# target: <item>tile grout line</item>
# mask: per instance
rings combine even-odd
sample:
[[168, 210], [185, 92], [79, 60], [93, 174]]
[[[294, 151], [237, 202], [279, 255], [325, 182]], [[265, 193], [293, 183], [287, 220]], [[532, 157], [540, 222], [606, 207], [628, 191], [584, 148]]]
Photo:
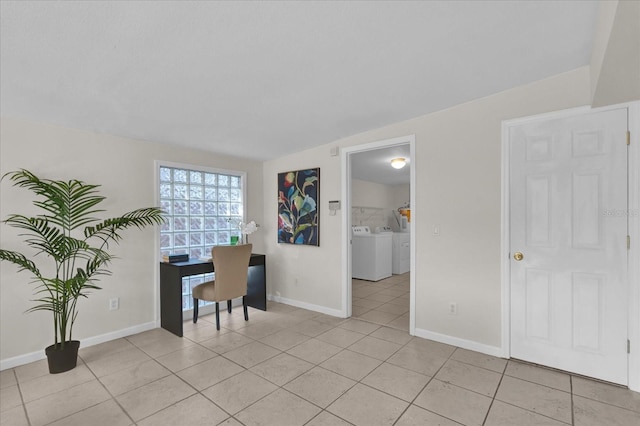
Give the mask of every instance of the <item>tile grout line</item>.
[[28, 426], [31, 426], [31, 421], [26, 408], [26, 404], [18, 378], [16, 370], [15, 371], [15, 367], [12, 372], [13, 372], [14, 378], [15, 379], [17, 388], [20, 395], [20, 400], [21, 398], [23, 412], [25, 413], [25, 417], [27, 420]]

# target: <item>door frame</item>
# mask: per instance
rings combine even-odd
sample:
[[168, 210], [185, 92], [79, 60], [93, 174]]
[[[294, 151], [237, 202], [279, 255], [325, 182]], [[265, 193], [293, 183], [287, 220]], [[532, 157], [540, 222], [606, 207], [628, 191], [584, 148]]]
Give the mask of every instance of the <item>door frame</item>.
[[415, 288], [416, 266], [415, 262], [416, 208], [416, 174], [417, 164], [415, 152], [415, 135], [407, 135], [405, 136], [347, 147], [341, 149], [341, 165], [342, 183], [341, 197], [343, 201], [343, 207], [341, 211], [342, 227], [342, 312], [345, 317], [351, 317], [352, 303], [352, 281], [351, 220], [351, 177], [350, 156], [356, 153], [409, 144], [411, 165], [410, 174], [410, 188], [411, 216], [412, 222], [411, 229], [410, 252], [410, 314], [409, 335], [415, 335]]
[[628, 184], [629, 204], [627, 214], [632, 247], [628, 251], [628, 338], [631, 344], [631, 350], [628, 356], [628, 388], [640, 393], [640, 199], [640, 102], [633, 102], [598, 108], [586, 106], [526, 117], [502, 121], [502, 161], [501, 180], [502, 184], [501, 211], [501, 279], [502, 309], [501, 315], [502, 331], [502, 357], [510, 358], [511, 331], [510, 322], [511, 308], [510, 253], [510, 212], [509, 208], [510, 178], [510, 155], [509, 134], [512, 127], [535, 121], [567, 118], [589, 113], [594, 113], [623, 108], [627, 108], [628, 128], [631, 133], [631, 141], [628, 152]]

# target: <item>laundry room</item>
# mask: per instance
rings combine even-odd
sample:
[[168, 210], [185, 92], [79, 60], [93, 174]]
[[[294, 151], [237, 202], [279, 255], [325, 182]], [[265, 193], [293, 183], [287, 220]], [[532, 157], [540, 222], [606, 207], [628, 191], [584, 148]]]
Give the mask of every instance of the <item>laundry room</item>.
[[410, 150], [408, 145], [400, 145], [355, 153], [351, 155], [351, 200], [352, 250], [352, 316], [372, 322], [407, 331], [409, 325], [410, 269], [411, 249]]
[[352, 158], [351, 169], [351, 209], [352, 241], [352, 278], [375, 281], [410, 272], [410, 264], [411, 206], [410, 201], [410, 162], [408, 146], [394, 146], [355, 154]]

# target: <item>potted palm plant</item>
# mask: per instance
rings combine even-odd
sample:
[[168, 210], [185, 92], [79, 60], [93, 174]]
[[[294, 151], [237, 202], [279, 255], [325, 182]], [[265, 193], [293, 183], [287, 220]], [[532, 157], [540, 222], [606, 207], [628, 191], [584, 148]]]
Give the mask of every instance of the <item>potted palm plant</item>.
[[[49, 311], [53, 314], [54, 344], [45, 349], [51, 374], [71, 370], [76, 366], [79, 341], [72, 339], [73, 327], [78, 315], [77, 303], [80, 297], [87, 297], [91, 290], [101, 289], [95, 284], [99, 275], [109, 275], [108, 265], [115, 257], [107, 251], [111, 242], [118, 243], [122, 238], [121, 231], [133, 227], [140, 228], [164, 222], [162, 210], [155, 207], [137, 209], [117, 217], [106, 219], [96, 219], [94, 214], [105, 211], [97, 207], [106, 197], [98, 195], [99, 185], [88, 184], [78, 180], [69, 181], [41, 179], [25, 169], [5, 174], [2, 179], [9, 178], [15, 186], [32, 191], [36, 197], [33, 204], [41, 210], [42, 214], [30, 217], [12, 213], [3, 223], [21, 230], [25, 244], [36, 251], [32, 257], [16, 251], [0, 249], [0, 260], [7, 261], [19, 266], [19, 271], [29, 271], [33, 276], [33, 281], [36, 285], [36, 305], [27, 311]], [[41, 262], [39, 255], [45, 255]]]

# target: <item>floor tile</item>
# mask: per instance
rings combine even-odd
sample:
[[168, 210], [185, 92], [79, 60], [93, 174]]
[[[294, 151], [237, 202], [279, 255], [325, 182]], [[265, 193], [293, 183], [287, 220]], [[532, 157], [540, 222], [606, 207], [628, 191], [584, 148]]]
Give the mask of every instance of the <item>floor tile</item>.
[[371, 337], [375, 337], [395, 343], [403, 345], [411, 341], [413, 337], [406, 332], [387, 327], [380, 327], [379, 329], [370, 334]]
[[640, 393], [631, 391], [628, 389], [609, 384], [574, 376], [572, 380], [574, 394], [587, 398], [624, 408], [640, 412]]
[[226, 328], [221, 328], [219, 331], [214, 324], [206, 324], [206, 325], [199, 327], [189, 331], [184, 331], [184, 337], [194, 342], [202, 342], [213, 338], [218, 337], [226, 333], [230, 332], [230, 330]]
[[363, 354], [382, 361], [387, 359], [401, 348], [401, 345], [373, 337], [367, 336], [348, 347], [349, 350]]
[[356, 425], [368, 426], [383, 425], [392, 425], [400, 416], [409, 404], [406, 402], [361, 384], [357, 384], [327, 408], [328, 411], [347, 421]]
[[230, 416], [206, 398], [199, 394], [195, 394], [148, 417], [137, 423], [140, 426], [157, 426], [180, 425], [216, 425]]
[[359, 340], [366, 336], [363, 334], [337, 327], [330, 330], [316, 337], [317, 339], [331, 344], [337, 346], [344, 348], [349, 346]]
[[447, 358], [435, 356], [427, 356], [424, 352], [419, 349], [405, 346], [399, 350], [386, 361], [390, 363], [429, 376], [434, 376], [437, 372], [447, 360]]
[[313, 338], [287, 351], [290, 354], [313, 364], [319, 364], [333, 356], [343, 349], [339, 347]]
[[14, 369], [18, 382], [22, 382], [36, 378], [42, 376], [50, 374], [48, 367], [48, 361], [45, 359], [34, 362], [25, 365], [19, 366]]
[[220, 356], [216, 357], [175, 373], [182, 379], [198, 390], [202, 390], [218, 383], [230, 377], [243, 371], [242, 367]]
[[350, 423], [347, 422], [326, 411], [323, 411], [311, 420], [306, 426], [350, 426]]
[[224, 410], [233, 415], [267, 395], [279, 388], [276, 385], [249, 371], [245, 371], [202, 391], [202, 394]]
[[502, 375], [495, 372], [478, 367], [452, 360], [448, 360], [434, 378], [446, 383], [450, 383], [458, 386], [484, 395], [493, 398], [500, 382]]
[[107, 389], [114, 396], [122, 394], [155, 381], [171, 374], [171, 372], [154, 360], [150, 360], [125, 369], [112, 374], [101, 377], [100, 381]]
[[456, 347], [446, 344], [427, 339], [420, 338], [415, 336], [411, 341], [406, 344], [406, 348], [415, 348], [420, 350], [426, 355], [431, 356], [435, 356], [444, 358], [448, 358], [456, 351]]
[[447, 418], [469, 426], [474, 425], [482, 425], [491, 403], [492, 399], [471, 391], [433, 379], [427, 386], [418, 396], [414, 402], [414, 404]]
[[387, 324], [387, 326], [391, 327], [408, 332], [409, 328], [409, 318], [408, 314], [405, 314], [392, 321]]
[[384, 295], [380, 293], [377, 293], [367, 297], [367, 299], [384, 303], [389, 301], [395, 299], [396, 296], [386, 295]]
[[503, 378], [496, 395], [496, 399], [545, 416], [567, 423], [571, 423], [571, 394], [544, 386], [514, 378], [505, 375]]
[[385, 325], [390, 323], [394, 320], [399, 317], [397, 314], [391, 314], [391, 313], [374, 310], [370, 310], [359, 317], [361, 318], [379, 324]]
[[263, 343], [280, 350], [285, 351], [309, 339], [309, 336], [302, 334], [289, 330], [283, 330], [273, 334], [269, 335], [259, 340]]
[[254, 340], [242, 335], [235, 332], [229, 332], [218, 337], [208, 340], [201, 342], [200, 344], [210, 349], [219, 354], [223, 354], [227, 352], [248, 344], [254, 341]]
[[341, 318], [328, 315], [324, 314], [321, 314], [315, 317], [314, 316], [314, 320], [324, 323], [328, 324], [335, 327], [339, 325], [347, 320], [346, 318]]
[[352, 380], [320, 367], [316, 367], [291, 382], [285, 385], [285, 389], [323, 408], [325, 408], [357, 383]]
[[371, 309], [358, 306], [353, 306], [352, 309], [352, 317], [354, 318], [358, 318], [362, 316], [364, 314], [370, 311]]
[[[400, 418], [394, 426], [418, 426], [416, 425], [425, 426], [459, 426], [461, 424], [414, 405], [411, 405]], [[515, 425], [508, 425], [511, 426], [517, 426]]]
[[232, 417], [228, 419], [219, 424], [218, 426], [245, 426], [238, 421], [234, 418]]
[[18, 385], [14, 385], [4, 388], [0, 389], [0, 411], [4, 411], [22, 405], [22, 399]]
[[285, 353], [282, 353], [251, 368], [251, 371], [269, 381], [279, 386], [282, 386], [312, 368], [313, 364]]
[[380, 328], [380, 325], [374, 324], [372, 323], [351, 318], [340, 324], [338, 327], [363, 334], [369, 334], [375, 331]]
[[451, 357], [451, 359], [455, 360], [503, 374], [507, 364], [507, 359], [499, 358], [473, 351], [460, 348], [457, 348]]
[[486, 420], [485, 426], [510, 426], [514, 425], [523, 426], [562, 426], [566, 424], [530, 411], [495, 400], [492, 405]]
[[256, 322], [249, 325], [243, 328], [236, 330], [236, 332], [253, 339], [258, 340], [275, 333], [281, 330], [281, 328], [277, 327], [271, 322]]
[[385, 312], [397, 315], [401, 315], [406, 313], [409, 312], [409, 307], [407, 306], [396, 304], [388, 303], [386, 303], [376, 308], [376, 310], [383, 312]]
[[381, 361], [358, 353], [347, 350], [343, 350], [343, 351], [334, 356], [321, 364], [322, 367], [354, 380], [359, 381], [381, 364]]
[[640, 424], [640, 413], [606, 404], [574, 395], [574, 417], [576, 426], [598, 426], [602, 425], [613, 426], [628, 426]]
[[223, 356], [228, 359], [246, 368], [250, 368], [266, 360], [271, 358], [280, 353], [280, 351], [264, 344], [259, 342], [253, 342], [249, 344], [225, 353]]
[[[396, 415], [395, 425], [469, 425], [504, 426], [572, 424], [576, 426], [605, 425], [640, 425], [640, 395], [625, 388], [517, 361], [511, 361], [408, 335], [409, 313], [400, 314], [386, 326], [359, 318], [339, 318], [269, 301], [270, 311], [249, 310], [251, 321], [245, 323], [241, 308], [222, 316], [220, 333], [215, 330], [213, 315], [203, 315], [198, 323], [184, 322], [185, 337], [181, 339], [161, 328], [79, 350], [78, 368], [59, 375], [49, 375], [46, 359], [0, 372], [0, 426], [39, 426], [44, 423], [60, 426], [93, 424], [132, 425], [214, 424], [230, 426], [267, 425], [306, 425], [310, 426], [383, 423]], [[359, 304], [383, 309], [360, 308], [376, 315], [402, 312], [409, 304], [408, 274], [374, 283], [354, 280], [354, 314]], [[370, 300], [369, 296], [398, 296], [384, 303]], [[25, 410], [32, 416], [30, 425]]]
[[246, 426], [259, 426], [268, 425], [291, 426], [300, 426], [305, 424], [320, 412], [319, 408], [291, 393], [283, 389], [279, 389], [239, 413], [235, 417]]
[[6, 410], [0, 411], [0, 426], [29, 426], [29, 424], [25, 412], [24, 407], [21, 405]]
[[14, 369], [8, 369], [6, 370], [0, 371], [0, 389], [11, 386], [16, 385], [17, 385], [17, 380], [15, 374]]
[[164, 339], [171, 339], [176, 336], [170, 332], [162, 328], [158, 328], [150, 330], [144, 332], [129, 336], [124, 338], [134, 345], [138, 347], [145, 346]]
[[358, 298], [357, 302], [354, 297], [352, 303], [352, 307], [358, 306], [359, 307], [370, 309], [374, 309], [382, 305], [384, 303], [364, 298]]
[[315, 337], [333, 328], [333, 326], [326, 323], [322, 322], [312, 319], [301, 322], [290, 329], [299, 333], [306, 335], [310, 337]]
[[174, 372], [179, 371], [217, 356], [216, 353], [199, 345], [192, 345], [185, 348], [181, 349], [160, 357], [156, 358], [157, 361], [170, 370]]
[[86, 364], [89, 368], [97, 377], [101, 377], [147, 361], [151, 360], [151, 357], [137, 347], [133, 347], [109, 354], [103, 357], [96, 358], [92, 360], [88, 360]]
[[48, 426], [84, 426], [98, 423], [111, 426], [126, 426], [133, 425], [132, 421], [129, 417], [118, 405], [112, 398], [102, 403], [93, 406], [52, 423]]
[[190, 340], [173, 335], [169, 337], [165, 336], [155, 341], [139, 346], [139, 348], [151, 357], [158, 357], [184, 348], [196, 344]]
[[131, 418], [136, 422], [194, 394], [195, 390], [191, 387], [175, 376], [171, 375], [116, 397], [117, 400]]
[[413, 400], [426, 385], [430, 379], [430, 377], [387, 363], [383, 363], [363, 379], [362, 383], [382, 391], [409, 402]]
[[93, 380], [58, 392], [26, 404], [27, 412], [32, 426], [40, 426], [52, 422], [108, 400], [111, 398], [109, 394], [97, 380]]
[[309, 319], [317, 316], [319, 312], [316, 312], [304, 309], [299, 309], [292, 311], [288, 314], [294, 317], [298, 318], [301, 320], [305, 319]]
[[131, 342], [124, 338], [121, 338], [87, 347], [80, 347], [78, 354], [85, 363], [93, 361], [98, 358], [103, 358], [107, 356], [127, 349], [131, 349], [135, 347]]
[[553, 388], [567, 392], [571, 392], [570, 375], [568, 374], [512, 360], [510, 360], [505, 371], [506, 375]]

